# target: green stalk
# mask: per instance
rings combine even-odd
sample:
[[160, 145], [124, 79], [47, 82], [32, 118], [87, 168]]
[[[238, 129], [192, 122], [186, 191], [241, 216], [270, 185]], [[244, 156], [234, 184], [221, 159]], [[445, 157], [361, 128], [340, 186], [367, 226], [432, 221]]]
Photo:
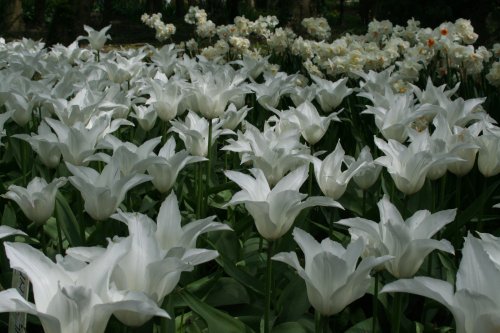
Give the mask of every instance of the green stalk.
[[271, 258], [273, 253], [273, 245], [274, 245], [272, 241], [268, 241], [267, 254], [266, 276], [265, 293], [265, 301], [264, 324], [264, 333], [270, 333], [271, 331], [270, 319], [271, 297], [272, 273], [272, 262]]
[[211, 160], [212, 156], [211, 152], [213, 123], [212, 124], [212, 119], [209, 119], [209, 129], [207, 141], [208, 141], [208, 145], [207, 156], [208, 160], [206, 172], [205, 189], [205, 198], [203, 207], [202, 212], [203, 218], [206, 214], [206, 212], [208, 208], [208, 195], [210, 187], [211, 166], [212, 166]]
[[378, 291], [379, 276], [378, 272], [375, 272], [374, 276], [375, 282], [374, 280], [374, 284], [373, 306], [372, 325], [372, 333], [376, 333], [378, 314], [378, 295], [379, 289]]
[[391, 325], [392, 327], [391, 332], [394, 333], [399, 333], [400, 331], [400, 326], [402, 311], [402, 294], [397, 292], [394, 296], [392, 310], [393, 311], [391, 321]]
[[61, 255], [63, 252], [63, 244], [61, 228], [61, 223], [59, 219], [56, 219], [56, 223], [58, 238], [58, 251]]
[[202, 176], [202, 172], [200, 163], [196, 163], [196, 183], [197, 181], [196, 190], [197, 195], [196, 202], [196, 215], [198, 219], [200, 219], [202, 214], [201, 209], [202, 204], [203, 186], [202, 181], [203, 183]]
[[175, 333], [176, 331], [175, 314], [173, 303], [173, 298], [171, 293], [169, 296], [168, 294], [166, 301], [166, 305], [164, 305], [164, 308], [171, 317], [171, 319], [162, 318], [161, 323], [161, 333]]

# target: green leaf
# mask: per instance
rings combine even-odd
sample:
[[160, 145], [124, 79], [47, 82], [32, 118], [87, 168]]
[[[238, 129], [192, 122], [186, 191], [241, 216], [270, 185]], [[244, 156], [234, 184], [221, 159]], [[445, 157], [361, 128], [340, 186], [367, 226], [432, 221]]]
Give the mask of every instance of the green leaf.
[[205, 302], [213, 306], [220, 306], [240, 304], [248, 304], [250, 300], [249, 296], [245, 288], [238, 282], [234, 278], [224, 277], [218, 280], [212, 288], [210, 292], [205, 299]]
[[241, 283], [248, 288], [261, 295], [264, 295], [264, 287], [260, 284], [258, 279], [256, 279], [251, 275], [246, 272], [239, 269], [233, 262], [229, 260], [220, 252], [220, 256], [216, 260], [223, 268], [225, 272], [236, 280]]
[[287, 322], [277, 326], [272, 329], [272, 333], [307, 333], [308, 331], [301, 325], [297, 322]]
[[371, 333], [372, 331], [372, 319], [371, 317], [369, 318], [364, 320], [356, 324], [347, 330], [345, 333]]
[[55, 218], [60, 222], [61, 228], [71, 248], [72, 247], [85, 245], [79, 231], [79, 225], [67, 201], [62, 194], [58, 192], [56, 196], [55, 213]]
[[285, 286], [277, 303], [279, 308], [281, 308], [281, 311], [279, 315], [280, 320], [285, 321], [289, 321], [296, 320], [310, 308], [310, 304], [307, 297], [307, 292], [304, 280], [296, 274], [290, 282]]
[[249, 333], [254, 331], [251, 329], [238, 319], [232, 317], [226, 313], [219, 310], [205, 303], [190, 293], [184, 290], [179, 294], [182, 298], [191, 309], [204, 319], [208, 327], [208, 331], [211, 332], [238, 333]]

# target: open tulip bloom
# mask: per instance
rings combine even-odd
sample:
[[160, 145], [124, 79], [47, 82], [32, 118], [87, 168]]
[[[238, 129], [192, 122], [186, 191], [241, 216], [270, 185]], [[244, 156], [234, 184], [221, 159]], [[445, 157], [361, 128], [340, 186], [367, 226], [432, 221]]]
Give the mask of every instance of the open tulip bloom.
[[64, 257], [58, 256], [56, 264], [39, 251], [24, 243], [5, 243], [5, 249], [12, 268], [20, 271], [27, 275], [33, 287], [34, 304], [27, 301], [13, 288], [0, 292], [0, 312], [22, 312], [38, 316], [46, 333], [103, 333], [111, 314], [121, 311], [137, 313], [150, 316], [156, 315], [168, 318], [168, 314], [142, 293], [117, 291], [110, 283], [110, 276], [118, 261], [127, 253], [130, 242], [122, 242], [115, 244], [111, 243], [105, 251], [97, 258], [88, 264], [71, 256]]
[[416, 277], [412, 279], [399, 280], [386, 285], [380, 292], [402, 292], [415, 294], [430, 298], [447, 307], [453, 315], [455, 320], [457, 333], [494, 333], [500, 330], [500, 290], [497, 285], [500, 280], [500, 268], [492, 259], [484, 242], [469, 234], [465, 239], [465, 243], [462, 252], [462, 259], [457, 273], [455, 286], [445, 281], [428, 277]]
[[372, 256], [364, 259], [357, 265], [358, 260], [364, 249], [363, 241], [359, 239], [350, 243], [346, 249], [341, 244], [326, 238], [319, 243], [308, 233], [298, 228], [294, 228], [293, 235], [295, 241], [301, 249], [305, 257], [305, 267], [301, 267], [296, 252], [278, 253], [271, 259], [283, 262], [293, 267], [306, 284], [308, 298], [312, 306], [323, 315], [328, 316], [337, 314], [354, 301], [362, 297], [369, 290], [371, 279], [370, 271], [374, 268], [393, 258], [388, 255], [377, 257]]
[[291, 172], [283, 178], [271, 189], [261, 169], [250, 169], [252, 176], [233, 171], [225, 171], [226, 176], [240, 186], [242, 190], [234, 194], [232, 198], [227, 205], [235, 205], [240, 203], [244, 203], [245, 207], [253, 218], [257, 229], [260, 235], [268, 240], [275, 240], [283, 236], [292, 226], [297, 216], [303, 209], [314, 206], [328, 206], [342, 208], [339, 203], [330, 198], [320, 196], [310, 197], [304, 200], [308, 196], [299, 192], [300, 188], [307, 178], [308, 172], [308, 165], [304, 165]]
[[384, 196], [378, 203], [381, 221], [377, 223], [363, 218], [355, 218], [343, 219], [335, 223], [349, 227], [349, 231], [353, 239], [363, 238], [367, 247], [365, 252], [370, 255], [392, 255], [394, 259], [385, 263], [385, 268], [394, 276], [398, 278], [405, 278], [412, 277], [418, 270], [427, 255], [435, 249], [454, 254], [453, 246], [446, 240], [435, 240], [430, 238], [447, 224], [454, 220], [456, 213], [456, 209], [446, 210], [432, 214], [426, 210], [419, 210], [405, 221], [395, 206], [390, 202], [388, 197]]

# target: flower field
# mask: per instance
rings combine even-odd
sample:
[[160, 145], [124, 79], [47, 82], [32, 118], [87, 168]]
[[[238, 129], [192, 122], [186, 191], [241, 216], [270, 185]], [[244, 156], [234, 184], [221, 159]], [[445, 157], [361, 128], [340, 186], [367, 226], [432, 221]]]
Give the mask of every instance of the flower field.
[[273, 333], [342, 332], [425, 332], [492, 333], [500, 330], [500, 186], [500, 43], [489, 48], [474, 45], [478, 37], [468, 20], [461, 19], [428, 29], [411, 19], [405, 27], [386, 21], [371, 21], [365, 35], [346, 34], [335, 40], [324, 18], [304, 18], [300, 34], [280, 25], [276, 17], [266, 16], [253, 21], [237, 16], [232, 25], [216, 26], [202, 9], [191, 7], [184, 20], [193, 26], [193, 38], [178, 44], [170, 43], [177, 27], [162, 21], [161, 14], [143, 15], [142, 21], [155, 32], [161, 47], [107, 48], [109, 26], [99, 31], [85, 26], [87, 34], [68, 46], [45, 47], [44, 42], [25, 39], [0, 43], [0, 325], [2, 332], [89, 333], [116, 332], [255, 332]]

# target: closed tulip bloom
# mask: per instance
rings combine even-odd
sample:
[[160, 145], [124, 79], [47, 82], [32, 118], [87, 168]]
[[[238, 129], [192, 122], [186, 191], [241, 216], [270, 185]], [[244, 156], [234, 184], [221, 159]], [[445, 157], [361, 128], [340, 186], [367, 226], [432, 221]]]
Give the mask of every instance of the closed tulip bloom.
[[346, 158], [345, 153], [339, 141], [334, 151], [331, 153], [322, 161], [317, 158], [313, 158], [314, 171], [316, 178], [316, 180], [323, 194], [336, 200], [341, 197], [344, 193], [350, 180], [356, 173], [360, 172], [361, 168], [366, 164], [366, 162], [359, 160], [349, 164], [346, 170], [342, 170], [343, 165], [346, 164]]
[[358, 157], [357, 161], [366, 162], [358, 171], [353, 177], [354, 182], [358, 185], [361, 189], [366, 190], [372, 186], [376, 182], [379, 177], [382, 167], [379, 165], [375, 164], [369, 148], [367, 145], [361, 151]]
[[385, 263], [385, 268], [394, 276], [398, 278], [405, 278], [412, 277], [418, 270], [429, 253], [436, 249], [454, 254], [454, 250], [451, 244], [446, 240], [436, 240], [430, 238], [447, 224], [454, 220], [456, 213], [456, 209], [442, 211], [432, 214], [426, 210], [418, 211], [405, 221], [395, 206], [390, 202], [388, 197], [384, 196], [378, 203], [381, 219], [379, 223], [362, 218], [355, 218], [343, 219], [335, 223], [349, 227], [349, 231], [353, 239], [362, 238], [367, 246], [365, 251], [366, 255], [392, 255], [394, 259]]
[[28, 219], [38, 224], [41, 224], [45, 222], [52, 216], [55, 205], [55, 199], [58, 188], [64, 186], [66, 183], [67, 179], [63, 177], [54, 179], [49, 185], [43, 178], [35, 177], [30, 182], [26, 188], [15, 185], [10, 185], [7, 193], [3, 194], [2, 197], [13, 200], [19, 205], [21, 209]]
[[312, 306], [323, 315], [328, 316], [337, 314], [354, 301], [362, 297], [370, 287], [372, 277], [370, 273], [373, 268], [391, 259], [391, 256], [373, 257], [364, 258], [357, 266], [358, 259], [363, 251], [363, 241], [359, 239], [350, 243], [346, 249], [341, 244], [326, 238], [320, 244], [310, 234], [296, 227], [293, 232], [294, 239], [301, 249], [305, 257], [305, 267], [301, 267], [296, 252], [278, 253], [271, 259], [283, 262], [293, 267], [306, 284], [308, 299]]
[[494, 176], [500, 173], [500, 136], [493, 131], [489, 130], [484, 130], [482, 135], [477, 138], [476, 142], [480, 148], [478, 154], [478, 166], [479, 170], [483, 176], [488, 177]]

